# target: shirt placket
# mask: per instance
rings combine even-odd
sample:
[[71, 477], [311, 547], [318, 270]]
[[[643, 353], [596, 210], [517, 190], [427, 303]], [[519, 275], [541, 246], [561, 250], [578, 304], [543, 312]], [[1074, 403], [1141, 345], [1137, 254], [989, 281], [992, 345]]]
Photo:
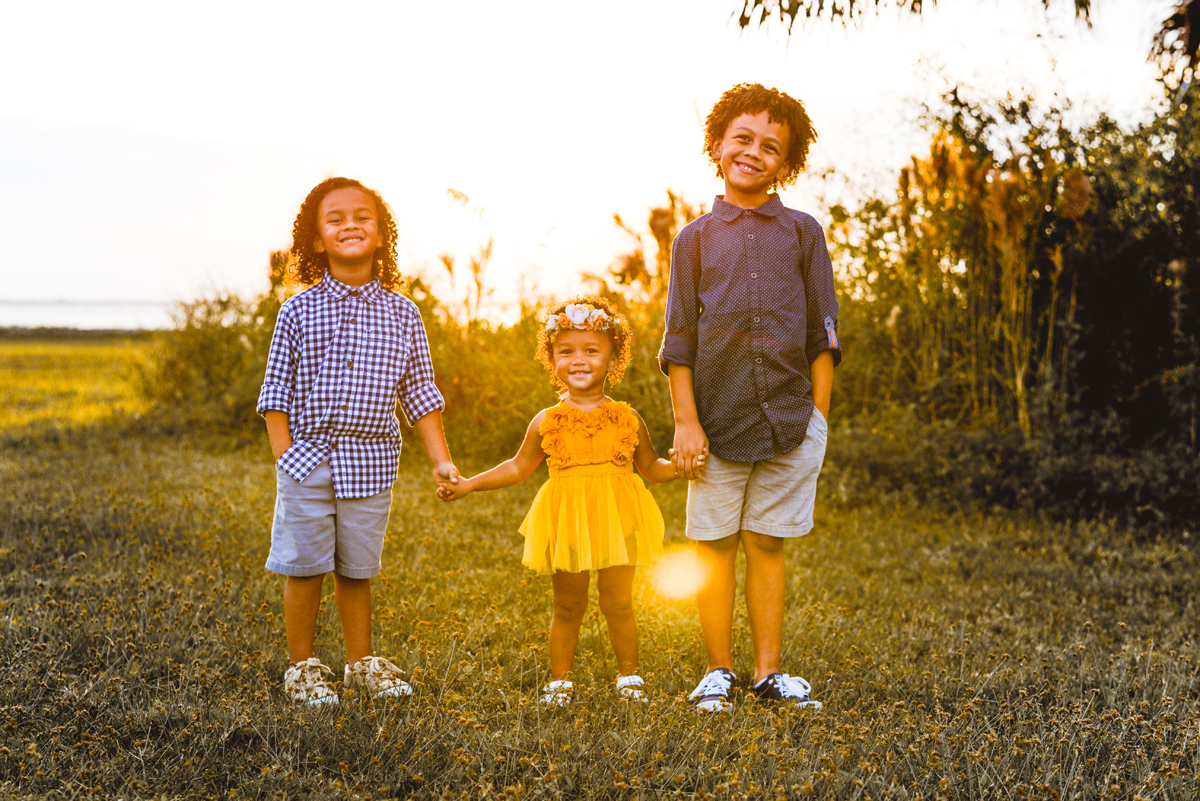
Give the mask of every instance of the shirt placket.
[[[338, 383], [341, 393], [338, 399], [338, 417], [335, 431], [345, 432], [350, 426], [349, 410], [356, 384], [353, 378], [353, 371], [360, 338], [359, 334], [361, 327], [359, 320], [362, 315], [362, 302], [361, 293], [356, 290], [348, 293], [342, 319], [339, 354], [339, 374], [341, 379]], [[336, 435], [331, 438], [331, 452], [336, 455], [338, 448], [338, 439]]]
[[765, 416], [768, 405], [765, 400], [767, 385], [763, 356], [762, 299], [763, 281], [759, 241], [756, 237], [755, 217], [751, 210], [742, 211], [744, 244], [749, 272], [747, 282], [749, 289], [748, 297], [749, 303], [748, 314], [750, 318], [750, 357], [752, 361], [752, 371], [755, 378], [756, 399]]

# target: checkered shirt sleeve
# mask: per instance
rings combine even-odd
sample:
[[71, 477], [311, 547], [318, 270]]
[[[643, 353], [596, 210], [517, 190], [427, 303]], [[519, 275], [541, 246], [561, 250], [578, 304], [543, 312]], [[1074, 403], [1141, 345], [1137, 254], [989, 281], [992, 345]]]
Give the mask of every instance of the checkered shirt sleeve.
[[445, 407], [437, 389], [426, 334], [416, 306], [405, 297], [382, 288], [376, 281], [354, 289], [326, 275], [322, 282], [286, 301], [280, 310], [257, 408], [260, 414], [272, 409], [287, 412], [294, 445], [279, 459], [278, 467], [301, 482], [319, 462], [330, 459], [337, 498], [367, 497], [387, 489], [394, 482], [402, 439], [396, 414], [397, 402], [410, 422]]

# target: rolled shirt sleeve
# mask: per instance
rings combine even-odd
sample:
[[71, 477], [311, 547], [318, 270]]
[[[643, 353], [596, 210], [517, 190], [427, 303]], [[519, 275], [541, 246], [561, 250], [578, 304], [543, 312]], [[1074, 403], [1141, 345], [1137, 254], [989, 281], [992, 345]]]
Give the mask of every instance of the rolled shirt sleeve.
[[257, 414], [262, 415], [269, 410], [291, 412], [296, 377], [297, 331], [293, 317], [288, 308], [281, 308], [271, 340], [264, 380], [256, 407]]
[[810, 364], [822, 351], [832, 351], [835, 366], [841, 363], [842, 353], [837, 333], [837, 326], [839, 305], [836, 298], [834, 277], [823, 230], [819, 223], [807, 214], [796, 222], [802, 257], [801, 264], [806, 297], [807, 336], [806, 355]]
[[664, 336], [659, 355], [659, 364], [661, 372], [668, 374], [670, 363], [690, 367], [694, 366], [697, 349], [698, 318], [700, 313], [698, 287], [700, 269], [699, 236], [694, 228], [685, 228], [676, 238], [673, 244], [666, 311]]
[[443, 409], [445, 405], [443, 397], [436, 386], [432, 360], [425, 329], [419, 315], [413, 315], [410, 339], [411, 356], [399, 388], [399, 401], [406, 419], [410, 425], [431, 412]]

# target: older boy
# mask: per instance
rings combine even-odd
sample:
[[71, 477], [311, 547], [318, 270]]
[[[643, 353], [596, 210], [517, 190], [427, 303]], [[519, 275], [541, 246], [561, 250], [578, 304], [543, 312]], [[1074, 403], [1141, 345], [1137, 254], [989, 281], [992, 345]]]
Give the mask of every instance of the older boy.
[[738, 545], [746, 554], [745, 594], [753, 647], [754, 677], [750, 687], [757, 698], [819, 708], [806, 681], [780, 672], [784, 608], [784, 540], [810, 532], [816, 481], [824, 457], [833, 369], [840, 360], [833, 275], [822, 229], [810, 215], [784, 207], [773, 189], [791, 184], [803, 166], [815, 132], [801, 103], [778, 90], [743, 83], [725, 92], [706, 119], [706, 149], [726, 187], [710, 212], [685, 227], [674, 241], [660, 368], [669, 376], [676, 427], [672, 457], [677, 469], [688, 478], [687, 535], [695, 541], [706, 581], [697, 598], [708, 663], [705, 676], [690, 696], [700, 711], [725, 711], [733, 679], [731, 648]]

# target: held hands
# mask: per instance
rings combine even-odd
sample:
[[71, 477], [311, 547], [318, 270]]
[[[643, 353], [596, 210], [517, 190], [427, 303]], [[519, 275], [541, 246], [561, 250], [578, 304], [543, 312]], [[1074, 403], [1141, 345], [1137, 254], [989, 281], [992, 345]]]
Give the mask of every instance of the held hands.
[[437, 486], [438, 497], [445, 501], [457, 500], [470, 492], [467, 481], [462, 478], [458, 470], [452, 462], [445, 462], [434, 466], [434, 476]]
[[702, 479], [708, 457], [708, 439], [698, 422], [677, 424], [674, 440], [674, 446], [668, 451], [677, 474], [689, 480]]

